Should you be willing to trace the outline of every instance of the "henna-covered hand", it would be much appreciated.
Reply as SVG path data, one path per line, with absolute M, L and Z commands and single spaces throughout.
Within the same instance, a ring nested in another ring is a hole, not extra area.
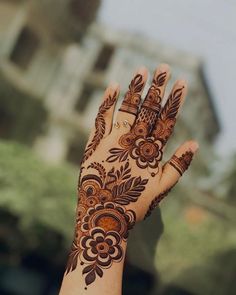
M 198 147 L 197 143 L 193 141 L 186 142 L 177 150 L 170 160 L 163 165 L 161 162 L 165 146 L 173 130 L 180 107 L 186 94 L 186 82 L 180 79 L 176 82 L 163 108 L 161 103 L 170 74 L 169 67 L 163 63 L 155 72 L 152 83 L 142 104 L 141 95 L 147 79 L 147 72 L 146 68 L 140 68 L 132 80 L 113 124 L 113 118 L 115 106 L 119 93 L 119 85 L 111 85 L 106 91 L 95 122 L 95 127 L 88 142 L 84 155 L 78 187 L 79 200 L 77 210 L 75 236 L 67 266 L 66 273 L 72 272 L 80 264 L 83 268 L 82 272 L 87 286 L 94 282 L 97 277 L 102 277 L 105 269 L 111 268 L 112 264 L 121 261 L 124 257 L 123 244 L 127 239 L 129 230 L 133 227 L 135 223 L 150 215 L 151 212 L 177 182 L 180 177 L 188 167 Z

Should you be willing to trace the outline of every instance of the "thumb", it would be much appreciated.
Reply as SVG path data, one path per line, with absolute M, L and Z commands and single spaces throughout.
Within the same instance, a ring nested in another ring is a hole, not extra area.
M 164 191 L 168 190 L 175 185 L 183 174 L 188 168 L 191 162 L 194 155 L 197 151 L 199 147 L 198 143 L 195 141 L 188 141 L 183 144 L 179 147 L 171 158 L 164 164 L 160 181 L 160 186 Z

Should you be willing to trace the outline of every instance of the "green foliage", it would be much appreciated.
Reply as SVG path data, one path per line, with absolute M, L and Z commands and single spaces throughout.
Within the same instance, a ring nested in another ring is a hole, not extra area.
M 1 131 L 0 129 L 1 138 L 9 139 L 13 139 L 21 142 L 31 144 L 34 140 L 37 135 L 42 132 L 45 127 L 45 122 L 47 122 L 47 112 L 43 105 L 39 97 L 35 97 L 32 93 L 28 93 L 19 88 L 17 90 L 0 74 L 0 119 Z
M 214 213 L 214 212 L 197 205 L 182 195 L 175 195 L 177 190 L 174 190 L 172 199 L 162 203 L 162 211 L 163 221 L 165 225 L 165 231 L 158 245 L 156 260 L 156 265 L 160 273 L 162 280 L 166 283 L 182 287 L 196 294 L 206 295 L 211 294 L 220 295 L 233 293 L 224 293 L 226 286 L 226 280 L 228 279 L 227 284 L 233 283 L 232 275 L 228 272 L 223 271 L 226 267 L 223 260 L 218 263 L 215 258 L 222 253 L 226 253 L 235 248 L 236 242 L 235 227 L 233 222 L 224 218 L 224 208 L 222 208 L 222 216 Z M 232 267 L 236 268 L 236 261 L 232 260 Z M 194 194 L 196 199 L 200 197 L 198 194 Z
M 225 194 L 228 200 L 235 204 L 236 204 L 236 181 L 235 183 L 236 175 L 236 154 L 232 155 L 229 168 L 228 166 L 227 172 L 226 170 L 222 178 L 222 185 L 227 188 Z
M 19 218 L 19 226 L 27 236 L 27 232 L 31 234 L 36 224 L 41 226 L 50 228 L 55 231 L 61 234 L 66 240 L 71 239 L 76 201 L 76 193 L 77 173 L 75 168 L 66 164 L 59 166 L 50 166 L 45 163 L 34 155 L 32 151 L 28 148 L 19 144 L 6 142 L 0 142 L 0 207 L 5 209 L 15 216 Z

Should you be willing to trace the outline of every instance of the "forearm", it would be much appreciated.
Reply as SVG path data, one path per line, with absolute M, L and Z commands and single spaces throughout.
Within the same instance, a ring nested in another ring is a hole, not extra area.
M 78 257 L 76 269 L 64 275 L 64 276 L 60 292 L 60 295 L 84 295 L 82 294 L 91 295 L 95 294 L 100 295 L 120 295 L 122 292 L 122 281 L 124 261 L 126 249 L 127 242 L 122 242 L 121 246 L 122 250 L 122 254 L 121 261 L 117 262 L 113 262 L 111 266 L 103 271 L 102 277 L 100 277 L 95 273 L 96 277 L 94 281 L 91 285 L 86 286 L 85 280 L 86 274 L 82 274 L 84 270 L 87 265 Z M 97 262 L 97 266 L 99 267 L 99 262 Z

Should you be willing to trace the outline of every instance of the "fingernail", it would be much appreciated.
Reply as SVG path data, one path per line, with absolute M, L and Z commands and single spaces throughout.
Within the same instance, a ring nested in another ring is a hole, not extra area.
M 194 153 L 196 153 L 196 152 L 199 148 L 199 144 L 197 142 L 193 141 L 194 142 L 191 142 L 189 146 L 190 150 Z
M 182 86 L 186 88 L 187 86 L 187 81 L 184 79 L 178 79 L 177 84 L 178 85 Z
M 119 84 L 116 82 L 112 81 L 109 85 L 109 89 L 110 88 L 114 90 L 117 90 L 119 88 Z
M 147 68 L 143 66 L 142 66 L 138 68 L 136 72 L 136 73 L 140 74 L 144 76 L 147 75 Z
M 157 69 L 158 70 L 159 69 L 161 71 L 170 71 L 170 66 L 167 64 L 163 63 L 162 65 L 161 63 Z

